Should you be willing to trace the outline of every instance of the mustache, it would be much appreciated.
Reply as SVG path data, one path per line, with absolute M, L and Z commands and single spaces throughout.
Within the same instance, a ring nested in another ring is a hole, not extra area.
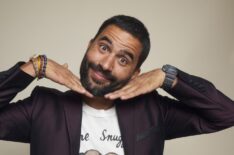
M 116 81 L 117 80 L 115 76 L 113 76 L 109 70 L 102 69 L 104 68 L 100 65 L 97 65 L 93 63 L 90 62 L 89 64 L 90 68 L 91 68 L 95 71 L 97 71 L 104 75 L 108 80 L 112 81 Z

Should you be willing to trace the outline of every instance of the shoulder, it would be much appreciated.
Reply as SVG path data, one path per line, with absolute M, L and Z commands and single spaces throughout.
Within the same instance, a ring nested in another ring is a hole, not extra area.
M 139 107 L 144 107 L 150 105 L 154 106 L 158 106 L 158 103 L 159 105 L 161 95 L 155 90 L 151 92 L 146 94 L 140 95 L 136 97 L 126 100 L 117 100 L 117 103 L 120 104 Z
M 64 111 L 64 106 L 70 106 L 72 105 L 81 103 L 81 99 L 82 99 L 81 95 L 73 91 L 67 91 L 63 92 L 59 90 L 52 88 L 38 86 L 34 88 L 34 89 L 31 96 L 32 97 L 33 113 L 33 117 L 34 119 L 43 116 L 47 117 L 49 113 L 49 115 L 58 116 L 55 114 L 62 114 Z
M 141 95 L 133 99 L 134 101 L 142 103 L 142 102 L 151 103 L 151 102 L 155 104 L 155 103 L 159 101 L 159 98 L 162 96 L 155 90 L 151 92 L 146 94 Z
M 54 100 L 52 101 L 58 100 L 56 101 L 60 100 L 64 100 L 62 99 L 68 100 L 72 98 L 75 99 L 73 98 L 79 99 L 81 98 L 81 94 L 79 94 L 73 91 L 69 90 L 64 92 L 54 88 L 50 88 L 42 86 L 36 86 L 33 90 L 31 95 L 34 99 L 39 100 Z
M 51 88 L 40 86 L 36 86 L 33 90 L 31 96 L 33 96 L 35 98 L 40 97 L 40 98 L 44 97 L 42 98 L 46 97 L 44 98 L 51 97 L 56 97 L 56 96 L 58 97 L 63 95 L 65 93 L 57 89 Z

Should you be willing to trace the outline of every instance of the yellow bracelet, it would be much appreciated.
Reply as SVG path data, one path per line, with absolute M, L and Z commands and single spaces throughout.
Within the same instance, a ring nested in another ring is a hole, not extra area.
M 36 58 L 30 58 L 30 62 L 32 62 L 33 66 L 36 76 L 37 78 L 39 73 L 38 66 L 36 60 Z
M 42 61 L 40 56 L 37 56 L 36 60 L 37 59 L 38 72 L 38 76 L 41 70 L 41 61 Z

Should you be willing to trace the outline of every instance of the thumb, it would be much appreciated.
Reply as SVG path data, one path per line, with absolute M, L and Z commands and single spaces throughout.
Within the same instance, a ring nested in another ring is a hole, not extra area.
M 66 63 L 65 62 L 62 66 L 68 69 L 68 64 Z

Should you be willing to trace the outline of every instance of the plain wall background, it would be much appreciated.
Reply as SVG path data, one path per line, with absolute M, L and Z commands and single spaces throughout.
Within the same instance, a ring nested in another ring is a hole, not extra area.
M 86 0 L 66 1 L 50 1 L 42 0 L 38 1 L 14 0 L 0 0 L 0 71 L 5 70 L 13 65 L 18 61 L 26 61 L 35 53 L 45 54 L 50 58 L 55 60 L 60 63 L 68 62 L 70 69 L 77 74 L 79 73 L 79 66 L 89 41 L 95 34 L 98 28 L 105 19 L 117 14 L 124 14 L 134 16 L 138 18 L 144 22 L 150 32 L 152 45 L 151 52 L 147 60 L 143 66 L 142 72 L 148 71 L 161 66 L 167 63 L 171 64 L 189 73 L 204 77 L 214 83 L 216 87 L 232 99 L 234 99 L 234 86 L 233 82 L 234 76 L 234 0 L 170 0 L 166 1 L 160 0 L 153 0 L 149 1 L 145 0 L 139 1 L 134 0 L 126 1 L 101 0 L 97 1 Z M 224 155 L 234 155 L 234 127 L 217 133 L 206 135 L 183 138 L 167 141 L 165 149 L 165 155 Z M 29 155 L 29 145 L 19 143 L 0 141 L 0 155 Z M 41 85 L 57 88 L 61 90 L 67 89 L 46 79 L 39 81 L 35 81 L 24 91 L 17 96 L 15 100 L 27 97 L 35 85 Z M 166 94 L 162 90 L 158 90 L 163 94 Z

